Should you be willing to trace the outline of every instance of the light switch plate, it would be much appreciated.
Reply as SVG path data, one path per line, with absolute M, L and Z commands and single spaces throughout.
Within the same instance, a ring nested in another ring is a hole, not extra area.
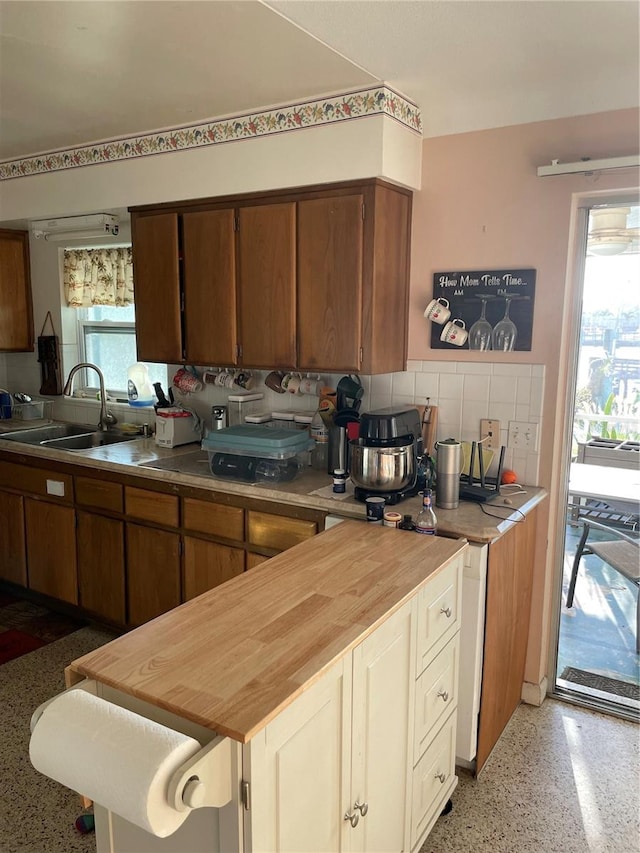
M 508 442 L 508 447 L 510 448 L 535 452 L 537 448 L 538 432 L 538 424 L 529 422 L 525 422 L 509 421 Z
M 500 446 L 500 421 L 491 419 L 481 419 L 480 426 L 480 440 L 487 438 L 483 443 L 483 447 L 486 449 L 498 450 Z

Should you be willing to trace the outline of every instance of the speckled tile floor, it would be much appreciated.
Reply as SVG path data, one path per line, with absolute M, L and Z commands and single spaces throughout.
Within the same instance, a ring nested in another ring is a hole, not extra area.
M 30 716 L 40 703 L 64 690 L 64 668 L 71 661 L 109 641 L 116 635 L 102 630 L 86 627 L 50 644 L 8 662 L 0 668 L 0 829 L 0 853 L 88 853 L 95 850 L 95 838 L 93 834 L 82 836 L 75 828 L 75 820 L 81 813 L 77 795 L 38 773 L 30 764 L 28 752 Z
M 583 709 L 548 698 L 540 708 L 520 705 L 477 780 L 460 770 L 460 782 L 453 796 L 454 807 L 450 814 L 440 817 L 420 853 L 535 853 L 635 853 L 640 847 L 640 815 L 639 730 L 636 724 Z
M 539 708 L 522 705 L 518 709 L 477 781 L 463 771 L 453 798 L 453 812 L 439 819 L 420 853 L 629 853 L 639 850 L 640 837 L 639 816 L 640 789 L 638 728 L 635 724 L 549 699 Z M 29 722 L 33 709 L 64 688 L 63 669 L 70 661 L 108 641 L 113 635 L 93 628 L 84 628 L 62 639 L 7 663 L 0 668 L 0 739 L 2 759 L 2 783 L 0 787 L 0 853 L 92 853 L 95 849 L 95 835 L 80 836 L 73 825 L 80 812 L 76 795 L 34 771 L 28 760 Z

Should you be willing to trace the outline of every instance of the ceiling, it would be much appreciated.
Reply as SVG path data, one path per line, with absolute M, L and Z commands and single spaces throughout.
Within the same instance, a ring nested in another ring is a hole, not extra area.
M 635 0 L 369 0 L 271 0 L 122 0 L 0 0 L 0 159 L 9 159 L 86 143 L 171 127 L 360 88 L 383 81 L 417 103 L 421 110 L 425 137 L 638 106 L 640 102 L 639 5 Z

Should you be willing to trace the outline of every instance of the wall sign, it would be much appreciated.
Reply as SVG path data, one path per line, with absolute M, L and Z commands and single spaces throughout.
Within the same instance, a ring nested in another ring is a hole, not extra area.
M 437 349 L 463 348 L 473 350 L 530 351 L 532 347 L 532 333 L 536 269 L 504 269 L 496 270 L 438 272 L 433 275 L 433 299 L 424 314 L 431 327 L 431 347 Z M 441 308 L 433 304 L 437 301 Z

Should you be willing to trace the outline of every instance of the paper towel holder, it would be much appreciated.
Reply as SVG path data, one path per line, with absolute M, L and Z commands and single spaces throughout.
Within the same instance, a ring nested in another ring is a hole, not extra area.
M 216 735 L 213 739 L 177 769 L 170 780 L 167 792 L 167 799 L 170 805 L 180 812 L 201 807 L 222 807 L 232 800 L 231 779 L 231 745 L 228 737 Z M 33 713 L 30 722 L 30 731 L 33 732 L 46 707 L 58 698 L 59 694 L 40 704 Z M 64 691 L 81 690 L 97 696 L 97 683 L 90 679 L 85 679 Z
M 231 772 L 231 746 L 229 737 L 217 736 L 179 768 L 170 779 L 167 795 L 169 804 L 178 811 L 206 807 L 222 807 L 232 800 Z

